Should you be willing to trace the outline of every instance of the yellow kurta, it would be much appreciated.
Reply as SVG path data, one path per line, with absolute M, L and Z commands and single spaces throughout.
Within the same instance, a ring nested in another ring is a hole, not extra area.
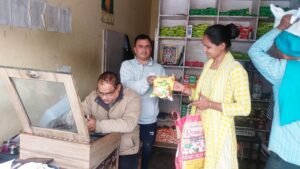
M 213 60 L 209 60 L 205 65 L 196 89 L 193 93 L 192 99 L 197 101 L 200 92 L 210 100 L 216 102 L 221 103 L 223 111 L 222 112 L 210 109 L 205 110 L 201 112 L 205 135 L 206 150 L 205 165 L 205 169 L 238 169 L 237 154 L 237 148 L 234 119 L 234 116 L 245 116 L 249 115 L 251 107 L 251 102 L 249 88 L 248 76 L 245 70 L 238 62 L 234 61 L 230 52 L 228 52 L 223 61 L 217 70 L 210 69 Z M 194 108 L 192 111 L 200 112 Z

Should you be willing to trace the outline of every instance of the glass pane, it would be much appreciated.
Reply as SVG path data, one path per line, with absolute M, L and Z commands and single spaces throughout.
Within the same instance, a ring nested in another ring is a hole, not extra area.
M 31 123 L 31 126 L 54 129 L 62 130 L 66 131 L 77 132 L 77 129 L 74 121 L 73 116 L 70 105 L 65 88 L 63 83 L 57 82 L 53 82 L 27 79 L 11 78 L 12 81 Z
M 21 124 L 18 118 L 16 111 L 10 99 L 10 97 L 8 91 L 5 86 L 4 81 L 0 78 L 0 124 L 0 130 L 1 128 L 0 137 L 0 141 L 2 144 L 2 141 L 7 140 L 17 134 L 22 130 Z M 0 158 L 1 160 L 1 156 Z

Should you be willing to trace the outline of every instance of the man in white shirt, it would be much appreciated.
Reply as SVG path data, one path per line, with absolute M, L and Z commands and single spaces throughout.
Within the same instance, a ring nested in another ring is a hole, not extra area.
M 135 38 L 134 46 L 135 58 L 123 62 L 120 71 L 120 75 L 122 84 L 138 93 L 142 98 L 142 109 L 141 114 L 139 119 L 140 131 L 140 137 L 143 143 L 142 154 L 142 169 L 147 169 L 148 162 L 151 154 L 153 143 L 154 145 L 157 128 L 157 116 L 159 112 L 158 103 L 158 97 L 149 97 L 153 90 L 152 86 L 154 79 L 158 76 L 165 75 L 165 71 L 163 67 L 159 64 L 153 61 L 151 57 L 152 51 L 151 39 L 147 35 L 141 34 Z

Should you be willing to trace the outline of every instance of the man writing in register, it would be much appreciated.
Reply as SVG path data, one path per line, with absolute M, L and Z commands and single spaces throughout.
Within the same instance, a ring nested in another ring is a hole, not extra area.
M 89 94 L 82 103 L 82 107 L 83 111 L 86 115 L 89 115 L 87 125 L 89 132 L 109 133 L 114 132 L 118 132 L 123 133 L 121 139 L 120 150 L 119 165 L 119 169 L 136 169 L 138 164 L 138 154 L 140 141 L 139 140 L 139 130 L 138 121 L 141 109 L 141 104 L 140 97 L 133 91 L 127 88 L 123 88 L 116 74 L 112 72 L 105 72 L 99 76 L 98 80 L 97 89 Z

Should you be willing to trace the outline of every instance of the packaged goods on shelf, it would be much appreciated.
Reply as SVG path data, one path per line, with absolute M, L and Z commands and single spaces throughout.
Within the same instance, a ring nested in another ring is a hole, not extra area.
M 187 112 L 188 106 L 187 104 L 182 104 L 181 107 L 181 111 L 180 116 L 182 117 L 186 116 Z
M 271 11 L 270 6 L 261 6 L 259 10 L 259 16 L 269 17 L 273 17 L 273 15 Z
M 261 21 L 258 23 L 257 34 L 257 39 L 262 36 L 266 33 L 270 31 L 272 28 L 273 30 L 273 24 L 274 24 L 273 22 Z
M 220 12 L 220 15 L 225 16 L 252 16 L 249 11 L 249 8 L 245 8 L 243 9 L 234 9 L 226 11 Z
M 156 142 L 165 143 L 177 144 L 177 140 L 176 129 L 172 128 L 160 127 L 157 129 Z
M 160 30 L 159 34 L 160 36 L 175 37 L 185 37 L 186 33 L 186 29 L 185 26 L 181 25 L 177 25 L 179 26 L 167 27 L 161 27 Z
M 184 54 L 184 46 L 176 44 L 161 44 L 160 47 L 160 56 L 159 63 L 163 65 L 180 65 Z
M 236 25 L 238 26 L 240 31 L 239 38 L 240 39 L 251 39 L 252 31 L 253 30 L 251 26 L 246 26 Z
M 192 15 L 217 15 L 217 9 L 215 8 L 208 7 L 210 8 L 200 9 L 190 9 L 189 14 Z
M 203 67 L 204 65 L 204 63 L 203 62 L 195 61 L 185 61 L 185 66 L 196 67 Z
M 236 51 L 231 51 L 231 52 L 233 56 L 236 60 L 249 61 L 250 59 L 247 53 L 240 52 Z
M 209 27 L 209 24 L 196 24 L 198 25 L 193 25 L 192 32 L 192 37 L 196 37 L 203 38 L 205 30 Z
M 183 85 L 185 85 L 187 87 L 192 88 L 196 88 L 196 85 L 198 77 L 195 75 L 185 74 L 184 77 L 183 81 Z

